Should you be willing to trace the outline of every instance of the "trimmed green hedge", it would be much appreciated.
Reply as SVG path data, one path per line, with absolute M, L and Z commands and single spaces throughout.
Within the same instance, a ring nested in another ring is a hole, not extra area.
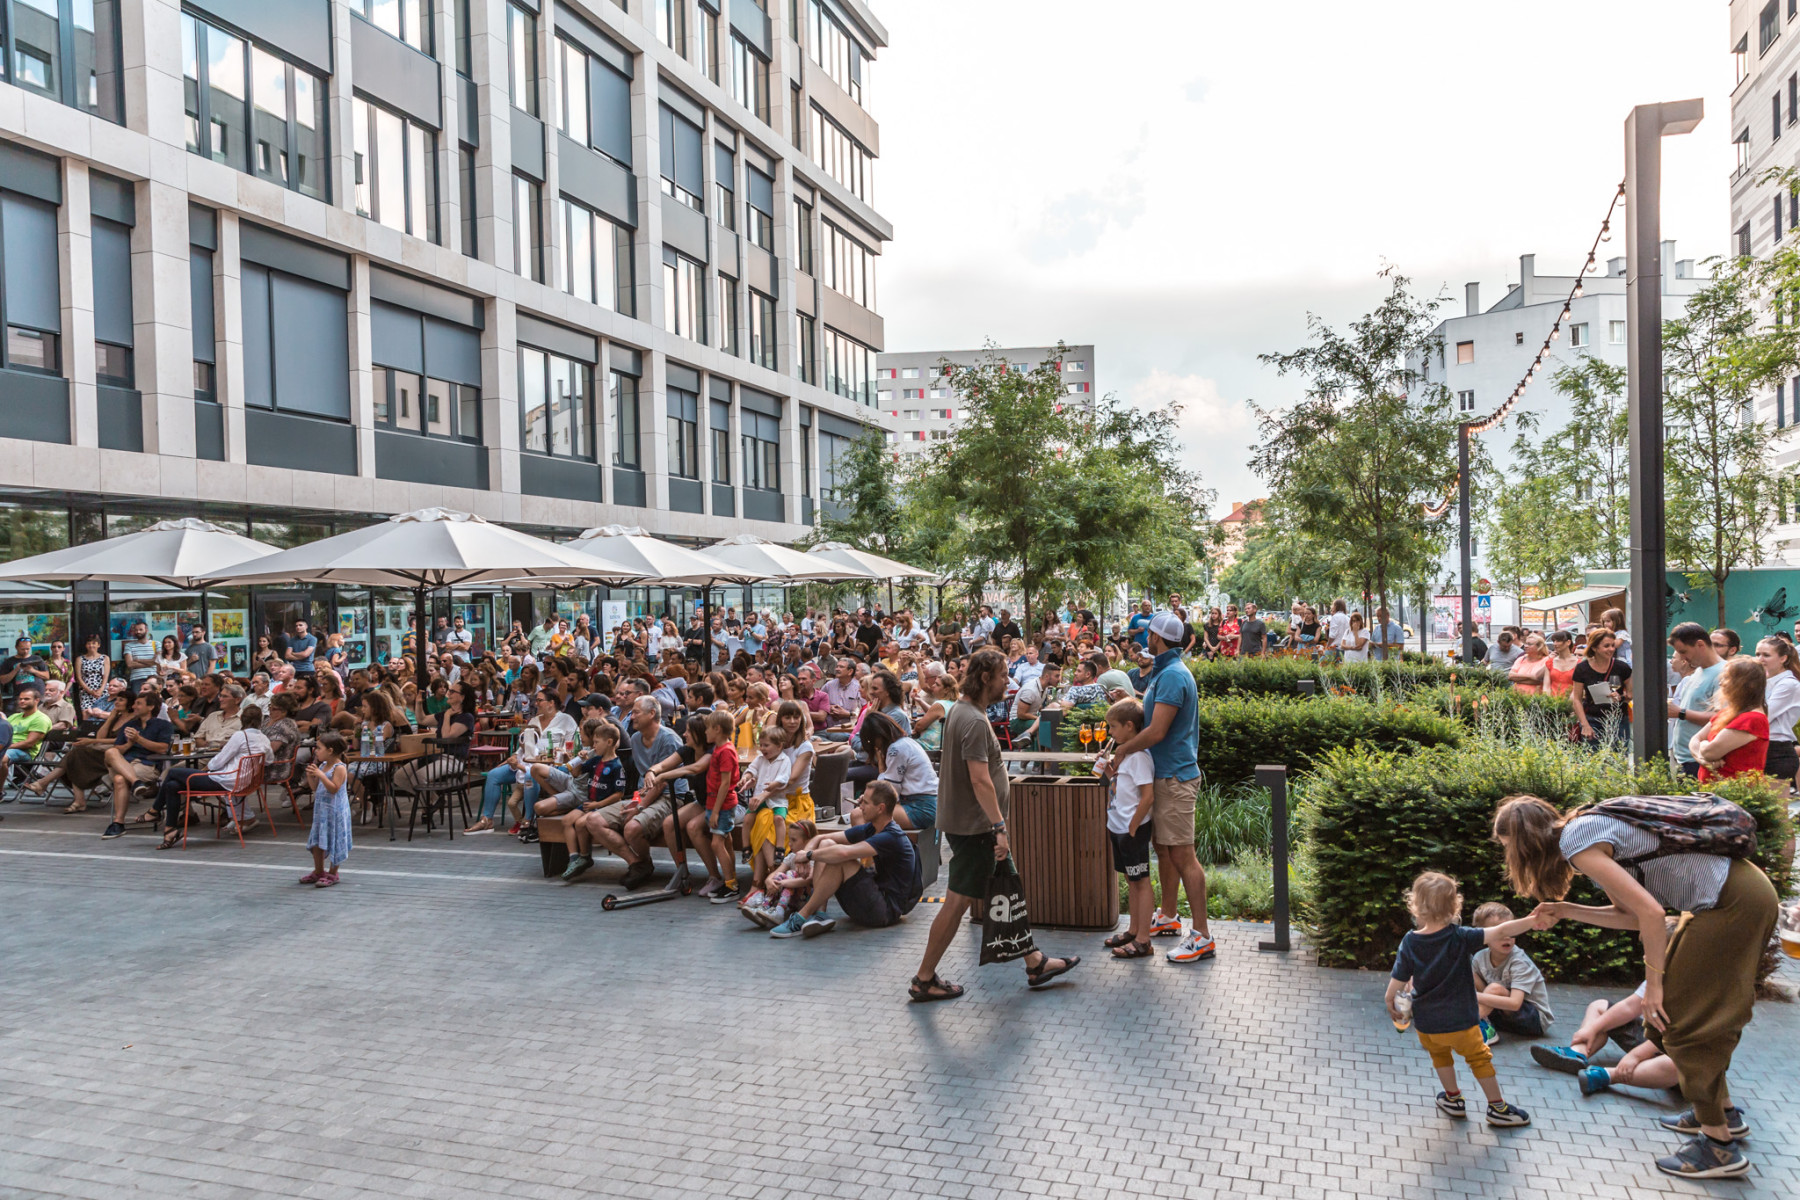
M 1220 699 L 1204 698 L 1198 703 L 1198 761 L 1207 781 L 1222 787 L 1252 782 L 1257 764 L 1284 764 L 1292 771 L 1307 769 L 1328 750 L 1360 745 L 1381 750 L 1411 751 L 1427 747 L 1459 745 L 1465 737 L 1458 723 L 1419 708 L 1349 699 L 1324 701 L 1264 696 Z
M 1315 663 L 1297 658 L 1243 658 L 1235 659 L 1193 660 L 1188 663 L 1201 696 L 1261 695 L 1298 696 L 1300 680 L 1314 679 L 1320 695 L 1350 692 L 1365 698 L 1400 698 L 1422 688 L 1455 683 L 1459 688 L 1512 690 L 1505 672 L 1487 668 L 1452 665 L 1440 660 L 1428 662 Z
M 1501 736 L 1529 733 L 1547 737 L 1563 737 L 1574 724 L 1573 704 L 1567 697 L 1553 697 L 1546 694 L 1529 694 L 1510 689 L 1467 688 L 1459 684 L 1455 687 L 1440 685 L 1416 690 L 1407 696 L 1405 703 L 1454 718 L 1468 728 L 1489 731 Z
M 1685 794 L 1696 785 L 1658 765 L 1634 773 L 1624 758 L 1545 743 L 1507 744 L 1472 738 L 1460 747 L 1434 747 L 1407 754 L 1372 748 L 1339 749 L 1323 754 L 1297 791 L 1304 871 L 1320 883 L 1302 912 L 1322 965 L 1386 968 L 1411 921 L 1403 897 L 1413 878 L 1426 869 L 1443 871 L 1458 880 L 1465 899 L 1464 921 L 1480 903 L 1499 899 L 1522 916 L 1533 906 L 1506 887 L 1501 849 L 1491 838 L 1492 817 L 1505 796 L 1534 793 L 1565 810 L 1615 795 L 1637 793 Z M 1621 981 L 1641 976 L 1642 955 L 1637 935 L 1564 922 L 1547 932 L 1529 934 L 1522 944 L 1549 979 Z M 1724 782 L 1714 790 L 1755 814 L 1759 827 L 1759 862 L 1784 896 L 1791 894 L 1790 863 L 1783 853 L 1792 831 L 1780 790 L 1759 774 Z M 1569 899 L 1584 904 L 1608 903 L 1594 885 L 1579 877 Z

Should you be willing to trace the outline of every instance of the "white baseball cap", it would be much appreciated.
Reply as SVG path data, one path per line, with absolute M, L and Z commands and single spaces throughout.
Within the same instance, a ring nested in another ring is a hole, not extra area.
M 1179 643 L 1183 636 L 1183 621 L 1171 612 L 1161 612 L 1154 616 L 1149 626 L 1149 632 L 1156 635 L 1167 644 L 1173 646 Z

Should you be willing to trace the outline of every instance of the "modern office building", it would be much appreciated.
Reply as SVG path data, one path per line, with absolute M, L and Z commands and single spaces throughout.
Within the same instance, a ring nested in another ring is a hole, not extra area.
M 1772 170 L 1792 170 L 1800 165 L 1800 0 L 1731 0 L 1729 31 L 1735 81 L 1731 107 L 1731 132 L 1737 159 L 1730 180 L 1732 254 L 1763 257 L 1791 240 L 1800 228 L 1800 196 L 1764 178 Z M 1757 416 L 1771 432 L 1770 453 L 1775 464 L 1791 473 L 1800 469 L 1800 375 L 1761 398 Z M 1776 523 L 1764 552 L 1767 564 L 1782 565 L 1800 562 L 1800 490 L 1786 489 L 1776 497 Z
M 1019 370 L 1030 370 L 1047 361 L 1054 362 L 1064 377 L 1070 403 L 1091 405 L 1100 392 L 1095 382 L 1093 345 L 1063 347 L 1044 347 L 883 353 L 877 359 L 876 407 L 885 418 L 891 440 L 899 453 L 919 453 L 935 442 L 947 440 L 956 422 L 957 403 L 954 389 L 942 370 L 944 362 L 966 368 L 992 356 Z
M 862 0 L 0 0 L 0 517 L 14 555 L 127 530 L 164 515 L 205 515 L 289 543 L 406 510 L 442 504 L 553 536 L 615 521 L 691 542 L 748 531 L 780 541 L 801 537 L 833 495 L 836 457 L 876 421 L 874 374 L 884 326 L 875 309 L 875 262 L 893 231 L 872 204 L 878 130 L 863 91 L 886 31 Z M 325 589 L 307 597 L 315 625 L 362 605 L 375 625 L 380 597 L 345 600 Z M 250 631 L 265 623 L 255 597 L 242 597 Z
M 1539 435 L 1551 435 L 1569 421 L 1568 403 L 1551 384 L 1557 370 L 1589 356 L 1626 368 L 1625 259 L 1615 256 L 1582 281 L 1582 295 L 1569 301 L 1577 276 L 1538 274 L 1535 254 L 1519 258 L 1519 282 L 1508 282 L 1504 296 L 1486 310 L 1481 307 L 1479 282 L 1465 284 L 1464 313 L 1441 322 L 1434 331 L 1443 348 L 1427 362 L 1417 357 L 1408 365 L 1431 382 L 1449 387 L 1458 419 L 1482 418 L 1500 407 L 1529 370 L 1567 302 L 1571 313 L 1548 357 L 1505 423 L 1482 435 L 1483 448 L 1502 474 L 1516 474 L 1513 446 L 1525 414 L 1536 416 Z M 1664 274 L 1662 288 L 1664 318 L 1679 316 L 1691 295 L 1711 280 L 1696 272 L 1693 260 L 1677 260 L 1675 241 L 1662 243 Z M 1477 492 L 1472 505 L 1476 519 L 1474 566 L 1482 574 L 1479 529 L 1484 500 Z M 1442 563 L 1446 580 L 1460 573 L 1458 547 L 1451 546 Z M 1623 245 L 1622 218 L 1614 242 L 1601 246 Z

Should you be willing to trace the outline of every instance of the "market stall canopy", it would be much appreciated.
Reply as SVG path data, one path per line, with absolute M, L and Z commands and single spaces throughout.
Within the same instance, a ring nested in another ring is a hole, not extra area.
M 568 545 L 590 554 L 623 564 L 638 572 L 638 579 L 657 584 L 681 587 L 705 587 L 731 580 L 721 575 L 719 565 L 696 552 L 649 535 L 639 526 L 607 525 L 586 530 Z M 616 587 L 611 580 L 597 580 Z
M 1619 595 L 1623 589 L 1615 586 L 1587 586 L 1576 590 L 1542 599 L 1524 602 L 1519 606 L 1523 609 L 1534 611 L 1550 611 L 1589 602 L 1597 599 Z
M 312 583 L 422 590 L 522 580 L 575 583 L 600 577 L 636 582 L 645 576 L 626 565 L 568 545 L 551 542 L 455 509 L 428 508 L 393 516 L 387 520 L 213 573 L 211 582 L 241 584 Z
M 183 592 L 196 590 L 204 579 L 214 579 L 227 569 L 281 553 L 279 549 L 199 518 L 165 520 L 136 532 L 21 559 L 0 566 L 0 580 L 42 583 L 102 582 L 160 586 Z
M 874 578 L 888 580 L 911 579 L 936 579 L 937 573 L 907 565 L 892 559 L 839 542 L 827 542 L 812 547 L 806 552 L 809 557 L 816 556 L 837 565 L 851 567 L 871 573 Z
M 750 534 L 742 533 L 696 553 L 715 564 L 718 582 L 745 584 L 767 581 L 784 583 L 871 580 L 879 577 L 871 572 L 806 554 Z

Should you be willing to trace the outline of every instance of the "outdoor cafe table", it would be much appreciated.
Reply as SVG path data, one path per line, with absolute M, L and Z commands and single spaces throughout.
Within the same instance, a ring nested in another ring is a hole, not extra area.
M 393 794 L 392 779 L 395 769 L 401 764 L 427 757 L 429 752 L 423 751 L 393 752 L 379 755 L 351 752 L 345 756 L 345 761 L 352 764 L 367 763 L 377 764 L 381 769 L 376 773 L 361 777 L 366 788 L 373 782 L 381 791 L 381 803 L 377 807 L 378 821 Z M 389 821 L 390 841 L 396 840 L 396 821 Z

